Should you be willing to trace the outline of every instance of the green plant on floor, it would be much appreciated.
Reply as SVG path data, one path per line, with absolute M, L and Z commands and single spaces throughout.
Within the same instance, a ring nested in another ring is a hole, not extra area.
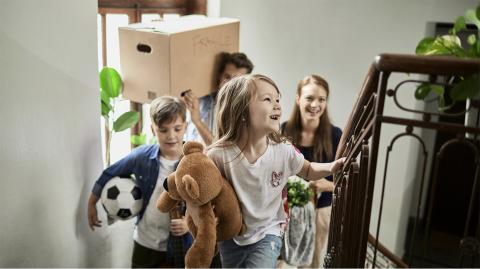
M 288 178 L 287 185 L 287 192 L 288 190 L 287 196 L 288 204 L 289 208 L 296 207 L 302 207 L 306 205 L 311 199 L 313 195 L 313 191 L 304 180 L 296 176 Z
M 459 16 L 456 20 L 454 25 L 447 35 L 432 37 L 428 37 L 421 40 L 416 47 L 416 55 L 433 55 L 454 56 L 460 58 L 480 58 L 480 44 L 478 32 L 480 28 L 480 5 L 476 8 L 467 10 L 464 16 Z M 453 103 L 445 107 L 445 89 L 443 86 L 427 83 L 423 83 L 416 88 L 415 97 L 420 100 L 424 100 L 431 91 L 438 96 L 440 110 L 446 110 L 457 101 L 469 99 L 474 99 L 480 97 L 480 74 L 478 73 L 472 75 L 463 77 L 451 77 L 447 81 L 459 81 L 450 91 L 449 96 Z M 458 33 L 467 29 L 467 23 L 471 23 L 477 27 L 477 35 L 473 34 L 468 37 L 467 41 L 470 47 L 467 49 L 463 49 Z
M 110 165 L 110 145 L 113 132 L 121 132 L 134 126 L 139 120 L 139 113 L 137 112 L 129 111 L 124 113 L 115 119 L 115 105 L 121 95 L 123 84 L 121 77 L 115 69 L 110 67 L 105 67 L 99 72 L 101 105 L 101 114 L 105 120 L 105 146 L 106 144 L 105 158 L 106 166 Z

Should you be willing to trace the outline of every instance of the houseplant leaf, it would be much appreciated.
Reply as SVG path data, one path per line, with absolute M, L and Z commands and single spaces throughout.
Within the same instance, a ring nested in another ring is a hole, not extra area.
M 459 37 L 455 35 L 444 35 L 437 39 L 437 42 L 434 43 L 434 48 L 438 49 L 439 50 L 445 50 L 447 51 L 446 55 L 453 55 L 459 57 L 465 57 L 465 52 L 461 46 L 461 42 Z
M 443 98 L 444 92 L 444 87 L 439 85 L 430 85 L 430 87 L 431 91 L 438 95 L 438 96 L 442 96 Z
M 100 89 L 101 102 L 102 116 L 106 117 L 111 110 L 112 110 L 112 106 L 110 102 L 110 99 L 108 95 L 105 91 L 101 90 Z
M 434 92 L 438 97 L 438 104 L 440 108 L 444 108 L 445 106 L 445 101 L 444 94 L 445 90 L 443 86 L 437 85 L 430 85 L 431 92 Z
M 100 93 L 101 101 L 107 104 L 110 104 L 110 97 L 107 92 L 101 89 L 100 88 Z
M 454 35 L 446 35 L 434 38 L 430 37 L 425 38 L 420 41 L 416 48 L 416 54 L 423 55 L 454 55 L 458 57 L 464 57 L 465 53 L 460 45 L 460 41 L 458 37 Z
M 109 106 L 103 102 L 101 102 L 101 113 L 103 117 L 108 118 L 108 115 L 110 111 L 111 110 Z
M 113 68 L 107 67 L 105 67 L 101 70 L 100 75 L 100 86 L 101 88 L 109 97 L 114 98 L 119 96 L 121 92 L 122 88 L 122 80 L 118 72 Z
M 113 129 L 115 132 L 119 132 L 131 127 L 136 124 L 139 120 L 139 112 L 130 111 L 126 112 L 120 116 L 117 120 L 114 121 L 113 125 Z
M 476 35 L 472 34 L 470 35 L 469 35 L 467 39 L 467 43 L 471 46 L 474 46 L 476 41 Z
M 444 93 L 445 91 L 443 86 L 438 85 L 434 85 L 427 83 L 423 83 L 419 85 L 415 91 L 415 98 L 419 100 L 422 100 L 426 98 L 430 92 L 431 92 L 435 93 L 438 97 L 438 103 L 440 108 L 443 108 L 445 105 Z
M 435 38 L 431 37 L 426 37 L 419 42 L 416 48 L 416 54 L 418 54 L 423 55 L 427 53 L 427 51 L 430 51 L 430 47 L 431 47 L 435 40 Z
M 466 29 L 466 26 L 465 17 L 461 16 L 460 17 L 459 16 L 455 22 L 454 26 L 452 30 L 452 34 L 455 34 L 460 31 Z
M 456 101 L 465 100 L 469 98 L 473 98 L 480 95 L 480 74 L 475 74 L 468 77 L 467 77 L 462 81 L 455 85 L 450 93 L 450 97 L 454 100 Z
M 130 138 L 130 140 L 131 144 L 136 145 L 142 145 L 146 144 L 146 134 L 142 134 L 140 135 L 132 135 Z
M 430 85 L 427 83 L 421 83 L 423 84 L 419 85 L 415 91 L 415 98 L 419 100 L 423 100 L 430 92 Z
M 478 58 L 480 55 L 477 51 L 477 45 L 475 44 L 469 48 L 466 54 L 466 57 L 473 58 Z
M 475 9 L 470 9 L 466 11 L 465 16 L 468 21 L 474 24 L 480 29 L 480 20 L 478 16 L 477 15 L 479 12 L 479 8 Z

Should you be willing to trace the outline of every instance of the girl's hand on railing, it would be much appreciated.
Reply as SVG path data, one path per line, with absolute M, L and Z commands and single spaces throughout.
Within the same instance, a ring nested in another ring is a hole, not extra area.
M 347 158 L 343 157 L 331 162 L 330 172 L 333 173 L 335 173 L 341 171 L 344 165 L 344 163 L 346 159 Z

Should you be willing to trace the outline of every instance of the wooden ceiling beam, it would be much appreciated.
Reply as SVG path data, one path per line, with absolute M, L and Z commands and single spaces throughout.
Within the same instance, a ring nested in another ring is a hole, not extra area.
M 98 0 L 98 6 L 99 10 L 118 10 L 119 13 L 121 10 L 130 9 L 134 9 L 138 10 L 142 13 L 149 13 L 147 12 L 155 13 L 176 13 L 184 15 L 185 14 L 201 14 L 206 15 L 207 11 L 207 0 Z
M 98 0 L 98 7 L 101 8 L 161 8 L 159 9 L 168 8 L 173 8 L 186 7 L 188 0 Z

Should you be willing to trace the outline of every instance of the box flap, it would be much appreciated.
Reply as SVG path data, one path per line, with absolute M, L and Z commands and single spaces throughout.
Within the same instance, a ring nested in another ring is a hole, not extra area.
M 176 18 L 169 18 L 168 20 L 148 22 L 149 23 L 139 23 L 131 24 L 123 28 L 131 29 L 140 31 L 155 32 L 166 34 L 171 34 L 193 30 L 205 28 L 217 25 L 221 25 L 230 23 L 239 22 L 239 19 L 227 18 L 220 18 L 206 17 L 203 15 L 189 15 Z

